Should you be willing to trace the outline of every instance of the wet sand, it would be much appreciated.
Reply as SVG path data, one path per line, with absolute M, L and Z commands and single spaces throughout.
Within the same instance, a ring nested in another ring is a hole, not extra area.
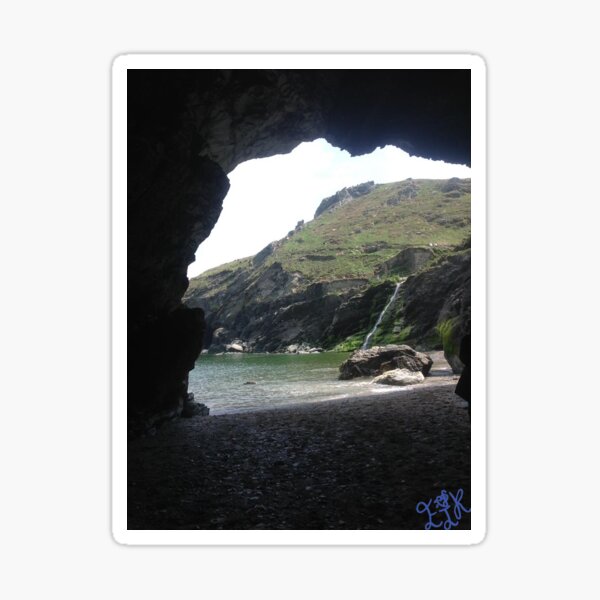
M 470 424 L 465 403 L 453 393 L 457 379 L 436 366 L 423 384 L 385 394 L 291 406 L 266 410 L 178 420 L 166 424 L 153 435 L 128 442 L 128 529 L 422 529 L 428 519 L 414 510 L 419 501 L 435 498 L 443 488 L 449 491 L 464 490 L 463 504 L 470 508 Z M 470 529 L 469 514 L 464 515 L 457 529 Z

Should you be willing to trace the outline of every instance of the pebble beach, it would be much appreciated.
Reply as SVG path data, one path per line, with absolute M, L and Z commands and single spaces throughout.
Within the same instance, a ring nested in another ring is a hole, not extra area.
M 419 502 L 434 498 L 443 490 L 464 489 L 463 505 L 470 506 L 470 422 L 465 403 L 454 393 L 457 377 L 435 367 L 424 383 L 385 394 L 299 404 L 276 408 L 178 420 L 167 423 L 153 434 L 128 442 L 128 529 L 381 529 L 388 530 L 422 529 L 428 519 L 414 509 Z M 465 513 L 456 529 L 470 529 L 470 515 Z

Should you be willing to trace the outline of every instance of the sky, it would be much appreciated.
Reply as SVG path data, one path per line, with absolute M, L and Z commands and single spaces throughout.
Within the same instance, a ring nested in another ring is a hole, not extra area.
M 332 146 L 323 138 L 314 141 L 300 144 L 291 153 L 247 161 L 237 166 L 228 176 L 231 184 L 219 219 L 208 238 L 200 245 L 196 253 L 196 261 L 188 267 L 188 277 L 193 277 L 209 269 L 236 259 L 254 255 L 272 241 L 283 238 L 301 220 L 307 222 L 312 219 L 321 200 L 332 195 L 342 188 L 372 180 L 376 183 L 387 183 L 412 178 L 446 179 L 451 177 L 470 178 L 470 169 L 463 165 L 456 165 L 411 156 L 392 145 L 377 149 L 371 154 L 353 157 L 348 152 Z

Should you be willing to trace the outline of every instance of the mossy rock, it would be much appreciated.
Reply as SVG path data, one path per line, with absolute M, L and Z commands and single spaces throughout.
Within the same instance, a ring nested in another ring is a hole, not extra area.
M 360 333 L 354 335 L 347 338 L 343 341 L 335 345 L 332 349 L 332 351 L 339 352 L 352 352 L 361 348 L 367 333 Z
M 459 357 L 460 344 L 463 333 L 462 320 L 460 315 L 446 320 L 438 324 L 437 329 L 440 336 L 445 357 L 452 369 L 454 373 L 461 373 L 464 367 L 462 362 Z

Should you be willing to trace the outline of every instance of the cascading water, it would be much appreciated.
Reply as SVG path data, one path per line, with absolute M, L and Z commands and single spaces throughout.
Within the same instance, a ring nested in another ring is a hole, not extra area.
M 366 337 L 361 349 L 365 350 L 368 349 L 370 341 L 377 329 L 381 323 L 385 314 L 389 308 L 395 300 L 400 287 L 403 282 L 401 281 L 396 284 L 395 289 L 390 299 L 383 309 L 378 318 L 373 328 Z

